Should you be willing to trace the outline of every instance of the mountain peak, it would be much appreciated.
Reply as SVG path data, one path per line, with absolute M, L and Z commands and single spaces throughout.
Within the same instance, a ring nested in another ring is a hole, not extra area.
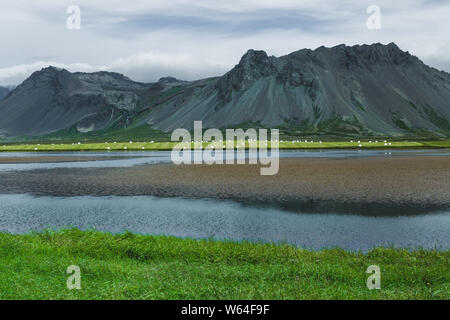
M 32 73 L 29 78 L 25 79 L 18 87 L 23 87 L 23 86 L 27 87 L 31 86 L 32 87 L 38 87 L 47 85 L 54 86 L 59 86 L 65 82 L 68 82 L 72 75 L 70 72 L 65 69 L 59 68 L 52 66 L 48 66 Z
M 391 42 L 386 46 L 393 48 L 395 48 L 399 50 L 401 49 L 395 44 L 397 43 Z
M 251 87 L 256 80 L 269 75 L 276 71 L 275 63 L 277 58 L 271 56 L 270 58 L 265 51 L 250 49 L 242 56 L 238 65 L 237 65 L 230 71 L 218 80 L 217 86 L 219 90 L 221 97 L 226 100 L 230 99 L 231 90 L 242 91 Z
M 248 61 L 254 59 L 261 59 L 268 58 L 268 57 L 267 53 L 263 50 L 258 50 L 250 49 L 242 56 L 241 61 Z
M 353 45 L 339 44 L 331 47 L 327 47 L 323 45 L 318 47 L 311 52 L 330 51 L 364 51 L 383 50 L 387 50 L 404 52 L 393 42 L 387 44 L 383 44 L 379 42 L 371 44 Z M 297 52 L 310 51 L 309 49 L 302 49 Z
M 50 66 L 42 68 L 39 72 L 51 73 L 60 72 L 64 70 L 67 71 L 67 70 L 53 66 L 50 65 Z
M 398 65 L 400 64 L 411 65 L 420 61 L 419 59 L 411 55 L 409 52 L 401 50 L 394 42 L 387 44 L 378 43 L 349 46 L 342 44 L 330 48 L 322 46 L 312 51 L 312 55 L 328 62 L 334 59 L 338 59 L 340 63 L 348 68 L 359 65 L 359 66 L 368 65 Z M 303 52 L 301 50 L 296 53 Z
M 171 76 L 165 76 L 167 77 L 162 77 L 157 81 L 160 83 L 166 84 L 171 83 L 183 82 L 183 81 Z
M 47 66 L 49 67 L 45 67 L 40 70 L 33 72 L 29 78 L 30 79 L 34 79 L 39 78 L 37 79 L 43 78 L 41 79 L 48 78 L 48 79 L 59 76 L 61 74 L 70 74 L 70 72 L 65 69 L 59 68 L 52 66 Z M 27 78 L 25 81 L 28 80 Z
M 266 52 L 262 50 L 258 50 L 250 49 L 241 57 L 241 59 L 238 65 L 238 66 L 243 67 L 251 68 L 252 67 L 257 67 L 263 65 L 267 65 L 271 63 L 270 59 Z

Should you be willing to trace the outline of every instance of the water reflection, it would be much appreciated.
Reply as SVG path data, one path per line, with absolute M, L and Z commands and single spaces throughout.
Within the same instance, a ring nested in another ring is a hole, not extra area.
M 0 231 L 15 233 L 25 233 L 33 230 L 54 229 L 73 227 L 118 233 L 126 230 L 144 234 L 161 234 L 181 237 L 227 239 L 238 241 L 285 242 L 310 249 L 340 247 L 345 249 L 366 251 L 376 246 L 392 246 L 405 248 L 450 249 L 450 212 L 439 212 L 432 214 L 415 216 L 375 217 L 335 214 L 297 214 L 271 208 L 260 208 L 242 205 L 233 201 L 195 200 L 176 198 L 156 198 L 147 196 L 129 197 L 35 197 L 28 195 L 0 195 Z

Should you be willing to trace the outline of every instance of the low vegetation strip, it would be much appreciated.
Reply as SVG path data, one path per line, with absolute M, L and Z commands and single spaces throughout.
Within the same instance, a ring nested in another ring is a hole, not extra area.
M 282 244 L 266 244 L 222 242 L 209 240 L 195 240 L 161 236 L 145 236 L 128 233 L 116 235 L 106 233 L 72 230 L 21 235 L 0 234 L 0 299 L 7 299 L 450 299 L 449 251 L 419 250 L 411 251 L 389 248 L 378 248 L 366 253 L 353 253 L 338 249 L 309 251 Z M 365 272 L 370 265 L 379 265 L 381 272 L 381 290 L 369 290 L 365 284 L 369 275 Z M 66 285 L 68 275 L 66 271 L 70 265 L 79 266 L 81 273 L 81 289 L 69 290 Z
M 94 143 L 86 142 L 63 143 L 7 144 L 0 144 L 0 152 L 5 151 L 21 152 L 26 151 L 95 151 L 141 151 L 145 150 L 149 151 L 168 150 L 172 150 L 174 146 L 179 142 L 137 142 L 129 141 L 127 142 L 114 142 Z M 279 149 L 376 149 L 411 148 L 450 148 L 450 140 L 434 141 L 372 141 L 351 141 L 333 142 L 305 140 L 297 141 L 283 141 L 279 142 Z M 249 148 L 249 143 L 236 143 L 234 147 L 241 148 Z M 270 148 L 272 144 L 260 141 L 259 146 Z M 203 149 L 212 143 L 203 142 Z M 217 142 L 213 145 L 220 147 L 220 142 Z M 190 147 L 194 149 L 194 143 L 190 143 Z M 185 147 L 189 147 L 188 142 Z

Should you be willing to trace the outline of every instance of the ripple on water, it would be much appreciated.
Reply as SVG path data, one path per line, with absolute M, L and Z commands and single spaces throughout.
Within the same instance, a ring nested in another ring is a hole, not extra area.
M 261 242 L 284 242 L 310 249 L 340 247 L 349 250 L 359 250 L 366 251 L 376 246 L 392 246 L 406 248 L 450 249 L 450 212 L 444 212 L 415 216 L 385 217 L 370 217 L 357 215 L 292 213 L 272 208 L 260 208 L 242 205 L 233 201 L 199 200 L 176 198 L 158 198 L 146 196 L 128 197 L 36 197 L 28 195 L 0 195 L 0 231 L 15 233 L 24 233 L 32 230 L 55 229 L 73 227 L 118 233 L 128 231 L 144 234 L 154 234 L 171 235 L 179 237 L 226 239 L 238 241 L 247 240 Z

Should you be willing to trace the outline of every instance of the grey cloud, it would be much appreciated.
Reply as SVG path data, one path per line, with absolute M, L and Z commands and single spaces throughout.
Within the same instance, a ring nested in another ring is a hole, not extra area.
M 0 32 L 0 37 L 8 42 L 7 49 L 0 50 L 0 85 L 20 82 L 35 69 L 46 63 L 54 63 L 75 69 L 84 66 L 84 71 L 102 68 L 122 72 L 139 81 L 151 81 L 170 74 L 187 80 L 221 74 L 237 63 L 241 55 L 249 48 L 266 50 L 269 54 L 280 55 L 303 48 L 313 48 L 323 45 L 332 46 L 340 43 L 357 44 L 393 41 L 434 67 L 450 71 L 450 39 L 447 34 L 450 29 L 450 7 L 447 1 L 433 1 L 413 0 L 396 1 L 380 0 L 376 2 L 382 8 L 382 30 L 370 31 L 365 27 L 366 9 L 373 1 L 348 0 L 342 3 L 329 0 L 306 1 L 284 0 L 275 1 L 257 0 L 231 0 L 218 2 L 205 0 L 140 1 L 136 0 L 76 0 L 82 11 L 82 30 L 69 32 L 65 27 L 66 7 L 73 2 L 45 0 L 37 1 L 18 0 L 2 4 L 0 18 L 4 25 Z

